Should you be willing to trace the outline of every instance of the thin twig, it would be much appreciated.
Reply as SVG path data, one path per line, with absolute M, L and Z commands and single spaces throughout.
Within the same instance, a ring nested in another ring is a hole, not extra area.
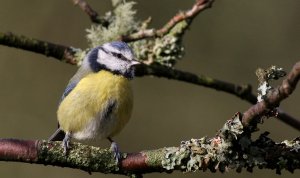
M 194 84 L 196 85 L 203 86 L 221 91 L 232 94 L 236 96 L 253 104 L 256 103 L 256 97 L 251 91 L 251 86 L 249 85 L 238 85 L 228 82 L 216 79 L 203 75 L 198 76 L 192 73 L 168 67 L 156 63 L 149 65 L 147 65 L 143 64 L 136 67 L 136 76 L 140 76 L 140 77 L 149 75 L 152 76 L 161 77 L 176 80 Z
M 161 37 L 168 33 L 175 25 L 184 20 L 186 20 L 190 25 L 192 21 L 199 13 L 208 8 L 211 7 L 214 0 L 197 0 L 191 9 L 188 10 L 184 12 L 180 12 L 170 19 L 162 28 L 157 30 L 153 29 L 149 29 L 143 30 L 137 32 L 126 36 L 123 36 L 119 39 L 126 42 L 128 42 L 136 41 L 147 38 Z M 189 25 L 185 28 L 187 29 Z
M 299 130 L 300 126 L 300 120 L 298 120 L 292 116 L 282 110 L 283 109 L 278 108 L 277 111 L 278 112 L 276 117 L 281 121 L 294 128 L 295 129 Z
M 94 23 L 100 24 L 104 26 L 108 26 L 108 21 L 107 21 L 104 19 L 100 17 L 99 17 L 98 13 L 94 10 L 92 8 L 85 0 L 72 0 L 74 4 L 74 5 L 78 5 L 82 11 L 83 11 L 89 16 L 91 21 Z

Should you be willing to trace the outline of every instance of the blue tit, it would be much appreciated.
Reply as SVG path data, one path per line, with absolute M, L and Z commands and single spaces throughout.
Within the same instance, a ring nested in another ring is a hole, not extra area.
M 117 145 L 111 138 L 119 133 L 130 119 L 133 105 L 133 96 L 130 81 L 134 76 L 134 66 L 140 63 L 134 59 L 134 53 L 127 44 L 116 40 L 115 42 L 107 43 L 92 49 L 84 59 L 81 66 L 76 73 L 71 79 L 68 84 L 63 95 L 57 111 L 57 115 L 59 126 L 58 130 L 48 139 L 51 141 L 63 141 L 63 145 L 65 153 L 69 147 L 69 142 L 71 138 L 82 140 L 93 139 L 97 138 L 101 139 L 106 138 L 112 143 L 111 147 L 115 153 L 116 160 L 120 158 L 120 156 Z

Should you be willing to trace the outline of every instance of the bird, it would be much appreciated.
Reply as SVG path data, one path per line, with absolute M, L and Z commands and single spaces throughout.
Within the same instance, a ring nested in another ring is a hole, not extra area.
M 140 62 L 135 59 L 133 51 L 125 42 L 119 41 L 113 41 L 94 48 L 89 51 L 83 60 L 81 66 L 75 74 L 70 80 L 62 96 L 57 110 L 58 128 L 52 136 L 47 140 L 52 141 L 62 141 L 62 146 L 66 154 L 70 146 L 71 137 L 79 140 L 108 139 L 111 143 L 111 148 L 117 161 L 121 158 L 118 145 L 111 138 L 119 133 L 130 119 L 133 106 L 133 93 L 130 82 L 134 77 L 135 68 Z

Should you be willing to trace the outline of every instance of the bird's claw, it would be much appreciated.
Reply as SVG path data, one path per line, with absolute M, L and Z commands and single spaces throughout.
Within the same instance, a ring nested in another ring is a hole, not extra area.
M 68 151 L 70 147 L 70 134 L 68 133 L 67 132 L 62 142 L 62 144 L 64 151 L 64 155 L 67 155 Z
M 113 153 L 113 155 L 116 161 L 117 165 L 120 163 L 121 158 L 121 154 L 119 150 L 119 148 L 116 142 L 111 142 L 111 148 L 110 149 Z

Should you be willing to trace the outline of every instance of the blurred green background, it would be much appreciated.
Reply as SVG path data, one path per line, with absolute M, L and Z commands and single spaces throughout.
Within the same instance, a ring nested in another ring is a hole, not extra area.
M 272 65 L 278 65 L 289 71 L 295 62 L 300 59 L 300 10 L 300 0 L 264 0 L 260 1 L 240 0 L 216 0 L 213 7 L 198 16 L 185 36 L 184 40 L 186 54 L 176 67 L 183 70 L 205 75 L 239 84 L 252 84 L 255 90 L 257 85 L 255 71 L 259 67 L 268 67 Z M 176 146 L 183 140 L 205 136 L 211 136 L 237 111 L 245 111 L 250 105 L 246 102 L 234 96 L 221 92 L 187 83 L 152 77 L 143 77 L 132 81 L 135 92 L 135 104 L 132 119 L 122 132 L 115 139 L 119 144 L 122 151 L 131 152 L 168 146 Z M 56 112 L 58 101 L 69 79 L 75 72 L 77 68 L 45 56 L 0 45 L 0 138 L 47 139 L 56 128 Z M 0 31 L 5 32 L 9 31 L 30 37 L 76 47 L 86 48 L 85 29 L 91 25 L 88 17 L 77 7 L 73 6 L 70 0 L 54 0 L 50 1 L 32 0 L 0 0 Z M 94 173 L 90 176 L 85 172 L 68 168 L 7 162 L 0 162 L 0 176 L 17 178 L 30 177 L 42 177 L 46 178 L 61 177 L 117 177 L 119 176 Z M 139 0 L 136 6 L 139 19 L 145 19 L 151 15 L 153 19 L 153 27 L 159 28 L 177 12 L 191 7 L 195 0 L 178 1 L 170 0 L 161 0 L 143 1 Z M 179 172 L 171 174 L 149 174 L 144 177 L 242 177 L 278 177 L 274 171 L 255 169 L 253 174 L 243 171 L 240 175 L 233 170 L 224 174 L 219 173 L 201 172 L 183 174 Z M 268 119 L 264 125 L 260 125 L 261 131 L 271 131 L 270 137 L 278 141 L 299 136 L 299 132 L 275 119 Z M 300 118 L 299 102 L 300 96 L 300 91 L 298 87 L 291 97 L 282 103 L 281 107 L 292 115 Z M 109 0 L 103 1 L 90 0 L 89 2 L 101 15 L 112 7 Z M 293 175 L 283 170 L 283 177 L 299 177 L 299 169 Z M 99 146 L 109 147 L 109 143 L 105 140 Z

